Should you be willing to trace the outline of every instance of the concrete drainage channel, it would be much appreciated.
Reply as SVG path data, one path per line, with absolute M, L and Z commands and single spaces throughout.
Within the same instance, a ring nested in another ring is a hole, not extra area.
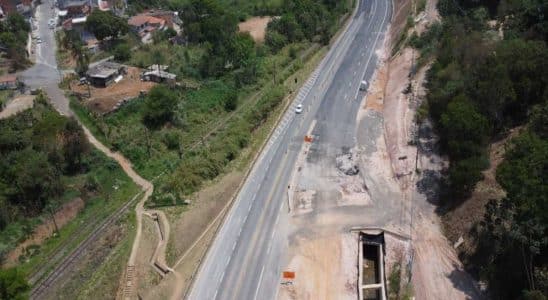
M 388 299 L 387 280 L 387 273 L 395 266 L 393 261 L 395 249 L 402 245 L 409 244 L 410 240 L 410 236 L 397 232 L 378 227 L 367 227 L 361 228 L 355 227 L 350 230 L 358 235 L 358 285 L 358 300 L 384 300 Z
M 385 279 L 384 259 L 385 255 L 385 251 L 384 232 L 376 234 L 372 234 L 361 232 L 359 239 L 359 299 L 368 300 L 385 300 L 387 297 Z

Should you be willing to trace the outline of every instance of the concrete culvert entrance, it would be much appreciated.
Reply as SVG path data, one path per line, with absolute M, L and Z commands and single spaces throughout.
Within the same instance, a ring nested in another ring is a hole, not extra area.
M 359 270 L 359 287 L 360 299 L 365 300 L 382 300 L 386 299 L 384 272 L 384 257 L 385 253 L 384 246 L 384 233 L 376 234 L 372 234 L 360 233 Z

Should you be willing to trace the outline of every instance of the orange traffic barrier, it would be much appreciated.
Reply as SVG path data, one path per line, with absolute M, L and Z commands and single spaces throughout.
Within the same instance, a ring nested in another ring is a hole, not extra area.
M 284 271 L 283 274 L 283 278 L 286 279 L 294 279 L 295 277 L 295 272 L 289 271 Z

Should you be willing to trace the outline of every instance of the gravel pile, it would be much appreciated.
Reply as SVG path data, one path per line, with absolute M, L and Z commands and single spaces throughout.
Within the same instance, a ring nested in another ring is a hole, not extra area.
M 358 175 L 359 171 L 357 164 L 354 160 L 354 156 L 352 152 L 348 152 L 350 153 L 343 154 L 336 157 L 336 168 L 345 174 L 351 176 Z

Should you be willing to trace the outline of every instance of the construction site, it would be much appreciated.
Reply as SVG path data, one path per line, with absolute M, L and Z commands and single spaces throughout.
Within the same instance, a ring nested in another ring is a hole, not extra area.
M 436 177 L 448 162 L 432 150 L 438 138 L 428 129 L 428 123 L 417 125 L 415 114 L 425 95 L 423 85 L 428 64 L 414 71 L 416 51 L 404 46 L 392 53 L 396 42 L 404 30 L 420 32 L 439 19 L 435 0 L 427 1 L 424 13 L 412 14 L 415 8 L 411 0 L 395 0 L 392 21 L 383 44 L 376 51 L 378 64 L 368 90 L 360 102 L 355 131 L 355 147 L 334 148 L 326 142 L 329 138 L 315 133 L 321 124 L 313 122 L 298 155 L 288 186 L 287 203 L 289 213 L 283 228 L 288 232 L 287 251 L 283 256 L 283 272 L 279 273 L 277 299 L 388 299 L 414 297 L 418 299 L 458 299 L 477 298 L 480 294 L 476 283 L 464 270 L 453 249 L 442 232 L 439 218 L 435 212 Z M 136 266 L 151 265 L 154 270 L 140 267 L 140 279 L 132 277 L 132 285 L 137 282 L 138 293 L 146 298 L 171 297 L 188 293 L 197 269 L 188 269 L 194 260 L 200 264 L 225 213 L 227 206 L 205 207 L 202 213 L 219 212 L 201 235 L 185 241 L 187 250 L 172 268 L 158 266 L 158 252 L 165 248 L 162 233 L 157 245 L 139 253 L 136 259 Z M 405 25 L 409 15 L 415 15 L 415 26 L 409 28 Z M 153 230 L 149 221 L 144 221 L 148 230 Z M 237 191 L 235 180 L 229 190 Z M 161 232 L 163 220 L 156 231 Z M 227 185 L 224 178 L 219 184 Z M 410 85 L 411 91 L 405 92 Z

